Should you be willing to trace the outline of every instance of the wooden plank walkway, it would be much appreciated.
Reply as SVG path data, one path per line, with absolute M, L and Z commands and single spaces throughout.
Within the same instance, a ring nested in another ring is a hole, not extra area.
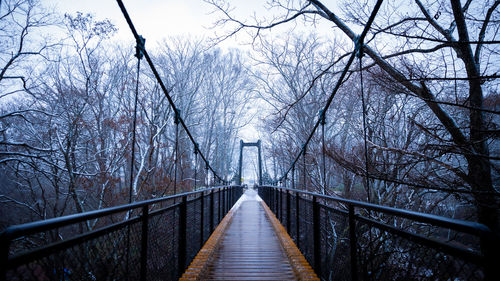
M 312 280 L 318 280 L 307 262 L 288 235 L 268 208 L 262 202 L 257 200 L 256 191 L 248 190 L 245 194 L 245 200 L 239 202 L 239 207 L 229 212 L 227 217 L 220 224 L 180 280 L 301 280 L 305 279 Z
M 206 280 L 296 280 L 295 274 L 274 230 L 261 205 L 254 197 L 254 200 L 249 200 L 243 201 L 234 216 L 222 239 L 205 276 Z

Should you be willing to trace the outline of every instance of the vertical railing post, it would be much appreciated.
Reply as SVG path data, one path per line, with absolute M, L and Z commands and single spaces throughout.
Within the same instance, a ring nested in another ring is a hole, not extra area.
M 287 190 L 286 195 L 286 211 L 287 217 L 286 228 L 289 234 L 291 233 L 290 224 L 291 226 L 291 217 L 290 210 L 291 210 L 290 206 L 291 202 L 291 197 L 290 192 L 291 191 Z
M 273 192 L 272 187 L 267 187 L 263 189 L 265 191 L 266 195 L 267 202 L 266 202 L 271 209 L 273 208 L 272 201 L 272 196 Z
M 141 241 L 141 265 L 140 278 L 142 281 L 147 280 L 147 260 L 148 232 L 148 227 L 149 209 L 149 205 L 148 207 L 147 205 L 142 207 L 142 216 L 141 221 L 142 219 Z
M 320 215 L 320 206 L 317 200 L 317 196 L 313 196 L 313 226 L 314 260 L 314 268 L 317 275 L 321 277 L 321 240 Z
M 357 251 L 356 230 L 355 221 L 354 206 L 351 204 L 349 204 L 348 208 L 349 232 L 350 245 L 351 273 L 351 280 L 356 281 L 358 280 L 357 275 L 358 270 L 357 265 Z
M 279 191 L 279 212 L 280 222 L 283 222 L 283 199 L 282 201 L 283 193 L 281 188 Z
M 232 186 L 231 188 L 230 186 L 232 197 L 232 202 L 231 206 L 233 206 L 235 204 L 236 200 L 237 193 L 238 191 L 236 187 Z
M 220 187 L 218 190 L 218 219 L 217 224 L 219 224 L 221 220 L 221 210 L 222 193 Z
M 219 222 L 223 219 L 225 211 L 225 202 L 224 193 L 225 189 L 224 188 L 220 188 L 219 191 L 221 193 L 220 196 L 221 200 L 220 205 L 220 213 Z
M 276 217 L 277 217 L 279 221 L 280 219 L 280 213 L 281 209 L 280 202 L 280 197 L 281 193 L 279 188 L 276 188 L 276 207 L 277 205 L 276 212 Z
M 205 193 L 203 190 L 201 193 L 200 212 L 200 250 L 203 246 L 204 242 L 204 209 Z
M 274 187 L 269 187 L 269 203 L 268 201 L 269 206 L 273 212 L 274 213 L 275 213 L 275 209 L 274 194 Z
M 210 197 L 209 214 L 209 219 L 210 235 L 214 230 L 214 206 L 214 189 L 210 190 Z
M 231 189 L 232 198 L 232 202 L 231 206 L 232 206 L 236 203 L 236 199 L 237 193 L 238 192 L 237 188 L 233 186 L 234 187 L 230 187 Z
M 296 212 L 296 244 L 299 249 L 300 249 L 300 218 L 299 216 L 300 212 L 299 203 L 300 199 L 300 195 L 297 191 L 296 193 L 296 200 L 295 204 L 296 204 L 295 208 Z
M 277 199 L 278 195 L 278 191 L 276 187 L 273 187 L 273 202 L 274 208 L 274 212 L 277 216 L 278 208 L 278 201 Z
M 227 201 L 226 198 L 226 187 L 223 187 L 222 190 L 222 209 L 223 209 L 221 218 L 223 218 L 226 213 L 227 208 L 226 201 Z
M 178 257 L 177 255 L 178 261 L 178 278 L 182 275 L 185 269 L 186 263 L 186 249 L 187 243 L 186 239 L 187 217 L 187 196 L 183 196 L 181 202 L 179 206 L 179 217 L 178 240 Z
M 269 204 L 270 207 L 273 212 L 274 213 L 275 213 L 275 209 L 276 205 L 275 200 L 275 191 L 274 187 L 271 187 L 270 190 L 270 200 Z
M 230 191 L 229 187 L 225 187 L 226 191 L 226 215 L 229 210 L 230 206 Z
M 268 186 L 262 188 L 263 192 L 263 195 L 265 195 L 265 198 L 263 198 L 266 203 L 271 210 L 271 212 L 273 207 L 271 203 L 272 197 L 272 187 Z
M 234 204 L 233 195 L 233 187 L 232 189 L 229 185 L 228 187 L 228 191 L 229 205 L 229 211 Z
M 276 196 L 275 200 L 276 202 L 275 201 L 276 207 L 276 217 L 277 217 L 279 221 L 280 219 L 280 203 L 279 205 L 280 201 L 280 191 L 278 187 L 276 187 Z
M 281 206 L 282 208 L 281 203 L 281 190 L 278 188 L 276 188 L 277 194 L 277 216 L 279 221 L 281 222 Z

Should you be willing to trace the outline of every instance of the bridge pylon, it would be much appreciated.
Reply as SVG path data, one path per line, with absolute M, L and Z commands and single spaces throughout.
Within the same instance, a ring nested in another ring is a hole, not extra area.
M 246 147 L 257 147 L 258 149 L 258 169 L 259 185 L 262 185 L 262 166 L 261 145 L 261 139 L 256 142 L 245 142 L 242 140 L 240 140 L 240 152 L 239 156 L 238 173 L 238 181 L 240 186 L 242 183 L 242 170 L 243 152 L 243 148 Z

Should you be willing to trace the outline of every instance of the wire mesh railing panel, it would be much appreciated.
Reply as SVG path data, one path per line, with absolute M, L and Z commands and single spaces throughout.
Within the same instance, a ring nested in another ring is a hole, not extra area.
M 480 257 L 475 258 L 473 257 L 466 259 L 457 255 L 449 254 L 442 250 L 431 246 L 420 243 L 416 243 L 409 239 L 400 236 L 396 233 L 378 228 L 376 226 L 358 221 L 356 225 L 357 239 L 358 266 L 362 280 L 484 280 L 485 276 Z
M 211 227 L 215 228 L 226 211 L 235 201 L 228 196 L 230 189 L 234 189 L 235 199 L 241 195 L 241 187 L 225 187 L 187 193 L 84 213 L 11 227 L 0 234 L 0 280 L 174 280 L 178 278 L 202 246 L 202 228 L 207 239 L 211 233 Z M 22 245 L 34 244 L 33 241 L 21 241 L 36 237 L 43 237 L 52 233 L 74 233 L 65 240 L 62 235 L 56 242 L 43 243 L 40 247 L 30 246 L 22 253 Z M 81 230 L 83 225 L 97 218 L 113 223 L 87 232 Z M 213 211 L 212 226 L 208 219 Z M 131 214 L 135 214 L 133 218 L 129 218 Z M 225 202 L 226 206 L 218 204 Z
M 186 260 L 185 264 L 189 264 L 195 256 L 201 247 L 201 210 L 200 212 L 202 198 L 200 197 L 187 202 L 187 216 L 186 220 L 187 224 L 186 235 L 187 246 L 186 253 Z
M 173 280 L 178 276 L 177 267 L 178 243 L 178 221 L 178 207 L 174 207 L 160 213 L 152 215 L 149 220 L 148 231 L 148 271 L 148 280 Z
M 133 280 L 139 278 L 141 227 L 142 223 L 139 221 L 128 225 L 123 225 L 117 229 L 103 234 L 95 238 L 83 241 L 60 250 L 54 249 L 51 253 L 9 269 L 6 273 L 6 280 L 115 280 L 119 279 L 124 280 Z
M 314 255 L 313 250 L 314 246 L 313 235 L 313 218 L 312 201 L 301 197 L 299 199 L 299 233 L 298 244 L 299 248 L 307 260 L 310 264 L 314 264 Z
M 287 215 L 288 217 L 287 210 L 287 196 L 286 192 L 281 192 L 280 197 L 281 195 L 280 206 L 280 220 L 283 225 L 286 226 L 287 222 Z
M 202 198 L 203 202 L 203 212 L 204 216 L 203 225 L 203 239 L 202 244 L 207 241 L 210 236 L 211 232 L 210 227 L 210 216 L 209 218 L 210 212 L 210 196 L 205 196 Z
M 322 205 L 320 208 L 320 223 L 321 267 L 321 273 L 318 273 L 323 280 L 351 280 L 350 270 L 350 257 L 348 219 L 348 213 Z
M 296 196 L 297 196 L 294 192 L 292 195 L 291 193 L 290 208 L 290 229 L 287 229 L 288 232 L 291 238 L 297 243 L 297 227 L 296 218 L 297 214 L 296 201 Z
M 218 191 L 213 193 L 213 197 L 212 197 L 214 201 L 213 204 L 214 208 L 213 209 L 213 225 L 214 227 L 218 225 L 219 221 L 219 215 L 220 211 L 219 204 L 219 193 Z
M 471 222 L 457 220 L 345 199 L 302 191 L 270 186 L 261 186 L 258 193 L 270 207 L 280 198 L 274 189 L 290 192 L 290 212 L 291 216 L 289 233 L 305 257 L 322 280 L 496 280 L 498 269 L 493 260 L 498 260 L 497 253 L 487 249 L 495 249 L 495 236 L 486 226 Z M 275 213 L 286 212 L 286 204 L 277 205 L 282 208 Z

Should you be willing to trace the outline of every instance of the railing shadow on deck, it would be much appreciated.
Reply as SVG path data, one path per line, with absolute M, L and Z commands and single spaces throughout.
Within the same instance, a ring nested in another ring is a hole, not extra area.
M 489 228 L 479 223 L 464 221 L 335 197 L 295 189 L 273 186 L 259 186 L 259 195 L 276 215 L 320 278 L 326 280 L 498 280 L 499 268 L 497 263 L 499 253 L 491 251 L 497 247 L 495 236 Z
M 114 207 L 24 224 L 9 227 L 0 234 L 0 280 L 175 280 L 180 276 L 218 224 L 242 194 L 242 186 L 221 186 Z

